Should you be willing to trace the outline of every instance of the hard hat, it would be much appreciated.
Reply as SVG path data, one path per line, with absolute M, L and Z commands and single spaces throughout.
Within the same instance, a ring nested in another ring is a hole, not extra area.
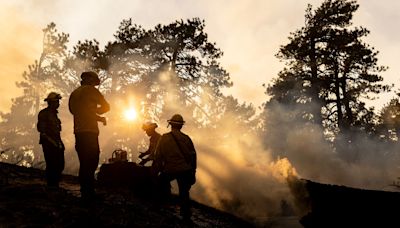
M 81 74 L 81 78 L 83 81 L 92 80 L 93 80 L 93 83 L 94 81 L 96 85 L 99 85 L 100 84 L 100 80 L 97 73 L 92 71 L 86 71 L 88 72 L 84 72 Z
M 62 98 L 61 95 L 55 92 L 50 92 L 47 97 L 47 98 L 44 99 L 44 101 L 51 101 L 58 100 Z
M 184 118 L 179 114 L 176 114 L 172 116 L 171 119 L 170 119 L 166 121 L 170 124 L 180 124 L 182 125 L 186 122 L 182 119 Z
M 158 127 L 158 125 L 156 123 L 152 122 L 147 122 L 142 125 L 142 129 L 145 131 L 150 129 L 154 129 Z

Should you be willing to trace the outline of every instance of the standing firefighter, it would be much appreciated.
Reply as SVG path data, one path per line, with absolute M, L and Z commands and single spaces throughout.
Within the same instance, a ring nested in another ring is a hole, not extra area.
M 147 151 L 140 154 L 139 157 L 141 159 L 140 165 L 144 165 L 149 161 L 154 161 L 154 155 L 157 144 L 161 136 L 155 129 L 159 126 L 155 123 L 151 122 L 147 122 L 142 125 L 142 128 L 150 138 L 150 142 L 149 147 Z M 148 156 L 145 158 L 143 157 Z
M 80 190 L 83 199 L 91 199 L 95 196 L 94 185 L 95 180 L 93 176 L 98 165 L 100 152 L 98 138 L 99 133 L 98 122 L 103 122 L 103 125 L 106 125 L 106 118 L 98 116 L 109 111 L 110 107 L 108 103 L 103 96 L 95 86 L 99 85 L 100 81 L 98 75 L 94 72 L 83 72 L 81 75 L 81 86 L 73 91 L 69 99 L 69 107 L 70 111 L 73 115 L 74 119 L 75 146 L 80 163 L 79 176 L 79 180 L 81 188 Z
M 45 100 L 49 106 L 39 112 L 38 117 L 37 129 L 40 134 L 40 140 L 39 142 L 42 146 L 45 160 L 46 164 L 46 173 L 47 185 L 50 187 L 58 187 L 61 177 L 62 172 L 64 168 L 64 145 L 62 141 L 60 136 L 61 128 L 61 122 L 57 115 L 60 104 L 59 101 L 61 98 L 60 94 L 54 92 L 50 92 Z
M 182 116 L 176 113 L 168 122 L 171 127 L 171 132 L 162 135 L 157 145 L 155 157 L 155 170 L 160 173 L 159 178 L 162 197 L 167 197 L 170 193 L 170 181 L 177 179 L 178 184 L 180 203 L 180 213 L 185 221 L 191 221 L 190 200 L 189 193 L 191 186 L 195 183 L 196 163 L 196 152 L 191 138 L 187 135 L 181 132 L 181 128 L 185 123 Z

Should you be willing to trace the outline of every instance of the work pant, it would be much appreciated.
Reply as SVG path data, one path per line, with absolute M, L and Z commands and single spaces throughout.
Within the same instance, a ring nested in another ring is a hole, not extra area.
M 58 187 L 59 183 L 61 179 L 62 172 L 64 168 L 65 163 L 64 158 L 64 149 L 55 146 L 51 143 L 45 140 L 42 140 L 41 144 L 42 144 L 43 151 L 46 164 L 46 175 L 47 185 L 50 186 L 54 186 Z
M 190 199 L 189 192 L 192 184 L 192 172 L 193 171 L 189 170 L 188 171 L 184 171 L 171 174 L 172 173 L 162 173 L 159 177 L 160 193 L 162 198 L 164 198 L 168 197 L 171 192 L 170 182 L 176 179 L 178 184 L 179 192 L 180 209 L 180 213 L 183 218 L 188 219 L 191 217 L 190 203 Z
M 97 133 L 85 132 L 75 133 L 75 137 L 76 141 L 75 147 L 77 152 L 80 163 L 79 176 L 79 180 L 81 188 L 80 190 L 82 197 L 88 197 L 93 196 L 95 192 L 94 190 L 95 180 L 94 175 L 97 168 L 98 167 L 100 150 L 99 148 L 98 135 Z

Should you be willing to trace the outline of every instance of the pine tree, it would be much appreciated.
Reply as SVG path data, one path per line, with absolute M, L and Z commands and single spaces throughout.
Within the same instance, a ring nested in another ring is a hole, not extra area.
M 61 93 L 63 96 L 68 91 L 61 89 L 66 87 L 65 82 L 65 74 L 64 61 L 67 57 L 67 52 L 68 34 L 58 32 L 54 23 L 50 23 L 43 31 L 43 49 L 38 61 L 28 67 L 28 71 L 23 73 L 23 81 L 17 83 L 17 87 L 23 89 L 23 95 L 13 99 L 10 113 L 0 113 L 3 120 L 0 124 L 1 148 L 11 148 L 1 159 L 13 163 L 20 163 L 27 166 L 32 166 L 42 157 L 36 126 L 38 113 L 45 103 L 43 100 L 51 90 Z
M 327 139 L 334 141 L 339 145 L 348 144 L 353 141 L 352 134 L 362 131 L 370 133 L 374 131 L 373 127 L 374 117 L 373 110 L 367 108 L 364 101 L 371 98 L 371 94 L 377 94 L 389 90 L 390 87 L 381 83 L 383 79 L 379 74 L 387 68 L 377 65 L 377 51 L 361 40 L 370 32 L 365 28 L 352 26 L 352 18 L 359 6 L 356 1 L 340 0 L 325 0 L 315 11 L 310 4 L 307 8 L 305 18 L 305 26 L 293 33 L 289 38 L 289 43 L 281 47 L 277 56 L 281 60 L 285 61 L 287 66 L 282 70 L 272 84 L 267 87 L 267 94 L 271 96 L 271 100 L 267 104 L 266 108 L 277 103 L 291 106 L 297 110 L 294 121 L 312 123 L 323 128 Z M 346 150 L 346 146 L 339 150 Z

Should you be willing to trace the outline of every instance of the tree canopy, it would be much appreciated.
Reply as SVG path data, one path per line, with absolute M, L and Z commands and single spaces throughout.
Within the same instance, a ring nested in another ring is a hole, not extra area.
M 272 84 L 267 87 L 267 94 L 272 97 L 267 106 L 276 102 L 287 105 L 292 105 L 297 111 L 296 121 L 304 121 L 316 124 L 324 128 L 326 137 L 330 140 L 339 140 L 341 136 L 357 130 L 369 131 L 373 116 L 373 110 L 366 107 L 365 100 L 372 98 L 374 94 L 378 94 L 389 90 L 390 86 L 382 84 L 383 78 L 378 74 L 386 69 L 386 67 L 378 66 L 377 52 L 362 40 L 369 32 L 366 28 L 353 26 L 352 21 L 353 15 L 359 6 L 356 1 L 338 0 L 326 0 L 315 11 L 310 4 L 305 13 L 305 26 L 291 34 L 288 45 L 282 45 L 276 57 L 286 62 L 286 66 L 279 74 Z M 352 141 L 346 135 L 344 141 Z
M 121 113 L 129 106 L 135 107 L 140 116 L 140 121 L 150 120 L 158 122 L 164 121 L 177 112 L 182 112 L 186 118 L 191 120 L 200 128 L 214 128 L 219 124 L 218 120 L 232 112 L 238 111 L 238 121 L 246 122 L 254 113 L 253 105 L 241 104 L 234 98 L 223 95 L 220 89 L 233 86 L 228 73 L 220 64 L 219 60 L 223 53 L 215 43 L 210 42 L 204 30 L 206 23 L 198 18 L 178 20 L 167 25 L 157 25 L 152 29 L 147 30 L 133 23 L 131 19 L 123 20 L 114 35 L 114 39 L 102 48 L 96 39 L 79 41 L 73 46 L 72 51 L 68 50 L 69 35 L 58 32 L 54 23 L 49 24 L 44 30 L 43 49 L 41 56 L 24 74 L 24 80 L 17 85 L 24 90 L 24 94 L 13 101 L 11 113 L 2 113 L 2 148 L 13 146 L 12 154 L 25 154 L 24 161 L 31 165 L 36 161 L 41 159 L 40 149 L 36 141 L 38 137 L 35 130 L 37 114 L 43 106 L 43 100 L 50 91 L 58 91 L 65 99 L 79 85 L 81 72 L 91 70 L 98 72 L 101 82 L 100 89 L 112 105 L 112 111 L 108 116 L 111 127 L 104 131 L 112 137 L 108 150 L 119 146 L 132 151 L 135 144 L 140 144 L 143 134 L 132 134 L 132 128 L 128 128 L 121 120 Z M 65 106 L 60 107 L 60 116 L 65 124 L 72 118 Z M 62 124 L 66 132 L 73 126 Z M 31 140 L 21 139 L 19 135 L 24 135 Z M 134 131 L 141 131 L 137 123 Z M 66 141 L 72 141 L 70 136 L 66 136 Z M 11 161 L 12 156 L 5 158 Z

